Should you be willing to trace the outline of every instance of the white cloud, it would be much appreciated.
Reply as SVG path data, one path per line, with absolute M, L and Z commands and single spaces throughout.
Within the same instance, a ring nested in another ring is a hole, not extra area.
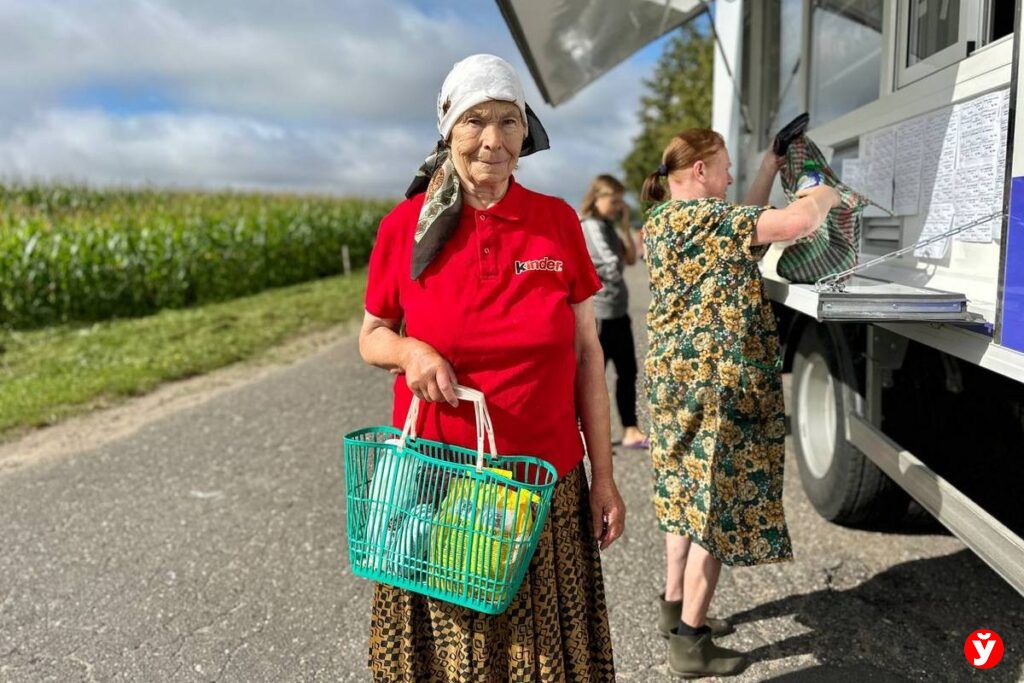
M 150 0 L 128 3 L 111 1 L 26 3 L 9 0 L 0 4 L 0 46 L 0 75 L 3 91 L 33 95 L 99 83 L 119 82 L 166 87 L 185 104 L 236 113 L 329 121 L 336 118 L 401 116 L 405 110 L 395 99 L 433 106 L 436 77 L 467 52 L 483 50 L 499 36 L 497 28 L 483 33 L 449 18 L 427 18 L 411 7 L 395 2 L 287 3 L 287 13 L 271 3 L 186 3 Z
M 522 160 L 519 177 L 527 186 L 577 202 L 593 174 L 616 172 L 636 132 L 635 113 L 642 74 L 627 62 L 559 109 L 544 106 L 493 4 L 489 22 L 478 4 L 448 2 L 425 14 L 404 2 L 270 2 L 266 0 L 209 3 L 196 0 L 142 0 L 131 3 L 103 0 L 23 2 L 0 0 L 0 117 L 0 176 L 73 179 L 98 184 L 151 183 L 184 186 L 294 188 L 348 194 L 399 196 L 435 137 L 434 110 L 437 88 L 452 63 L 472 52 L 490 51 L 511 59 L 527 82 L 528 97 L 549 130 L 553 149 Z M 116 107 L 78 106 L 72 97 L 97 87 L 157 93 L 170 104 L 157 111 L 116 111 Z
M 417 141 L 405 128 L 350 128 L 343 131 L 290 128 L 249 119 L 214 115 L 152 114 L 129 117 L 112 117 L 97 111 L 53 110 L 15 129 L 0 144 L 0 166 L 7 177 L 118 185 L 153 184 L 183 187 L 292 189 L 355 195 L 397 196 L 414 169 L 419 154 L 414 151 Z M 406 172 L 397 179 L 399 168 Z

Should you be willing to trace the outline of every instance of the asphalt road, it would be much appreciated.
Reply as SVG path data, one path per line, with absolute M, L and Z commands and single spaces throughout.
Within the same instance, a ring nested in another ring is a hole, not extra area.
M 361 364 L 352 337 L 320 353 L 150 423 L 131 434 L 89 450 L 0 467 L 0 681 L 364 681 L 370 584 L 350 575 L 344 546 L 341 436 L 350 429 L 378 423 L 389 414 L 389 376 Z M 790 459 L 785 503 L 797 560 L 782 565 L 725 570 L 712 612 L 732 617 L 739 629 L 723 643 L 750 653 L 752 665 L 737 681 L 1020 680 L 1024 655 L 1024 600 L 952 537 L 932 530 L 897 534 L 847 530 L 825 523 L 809 508 Z M 617 477 L 629 510 L 626 536 L 605 553 L 605 568 L 619 681 L 668 681 L 664 642 L 655 634 L 656 600 L 663 572 L 662 542 L 649 501 L 650 473 L 645 453 L 630 451 L 617 455 Z M 965 637 L 976 628 L 996 629 L 1007 645 L 1003 661 L 989 672 L 970 669 L 963 655 Z M 635 327 L 641 332 L 644 274 L 635 268 L 631 275 Z

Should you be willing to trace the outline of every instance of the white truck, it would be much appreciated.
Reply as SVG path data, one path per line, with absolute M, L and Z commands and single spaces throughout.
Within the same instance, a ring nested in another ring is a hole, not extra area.
M 800 112 L 810 112 L 808 135 L 827 153 L 836 172 L 882 207 L 866 211 L 860 247 L 860 267 L 844 287 L 789 283 L 775 273 L 778 245 L 762 264 L 768 293 L 775 304 L 787 368 L 792 371 L 791 429 L 803 487 L 819 514 L 839 524 L 876 526 L 897 522 L 915 503 L 933 515 L 1020 592 L 1024 593 L 1024 334 L 1024 145 L 1013 145 L 1024 93 L 1021 87 L 1021 0 L 559 0 L 496 0 L 544 98 L 555 107 L 647 43 L 701 15 L 716 40 L 713 127 L 725 135 L 741 188 L 751 178 L 775 131 Z

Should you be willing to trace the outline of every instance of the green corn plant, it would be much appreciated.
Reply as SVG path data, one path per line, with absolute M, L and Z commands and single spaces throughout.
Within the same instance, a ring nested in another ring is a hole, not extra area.
M 146 315 L 167 308 L 178 308 L 228 299 L 339 273 L 342 269 L 341 250 L 347 245 L 353 266 L 365 265 L 380 218 L 392 207 L 392 201 L 270 194 L 175 192 L 151 189 L 99 189 L 77 186 L 0 184 L 0 327 L 29 328 L 70 321 L 89 321 Z

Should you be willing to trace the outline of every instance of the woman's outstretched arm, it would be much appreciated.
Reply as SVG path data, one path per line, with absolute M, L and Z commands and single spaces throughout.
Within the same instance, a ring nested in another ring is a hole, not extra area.
M 769 149 L 765 154 L 757 174 L 754 180 L 743 199 L 743 205 L 763 206 L 768 204 L 775 177 L 785 160 L 785 157 L 777 156 Z

